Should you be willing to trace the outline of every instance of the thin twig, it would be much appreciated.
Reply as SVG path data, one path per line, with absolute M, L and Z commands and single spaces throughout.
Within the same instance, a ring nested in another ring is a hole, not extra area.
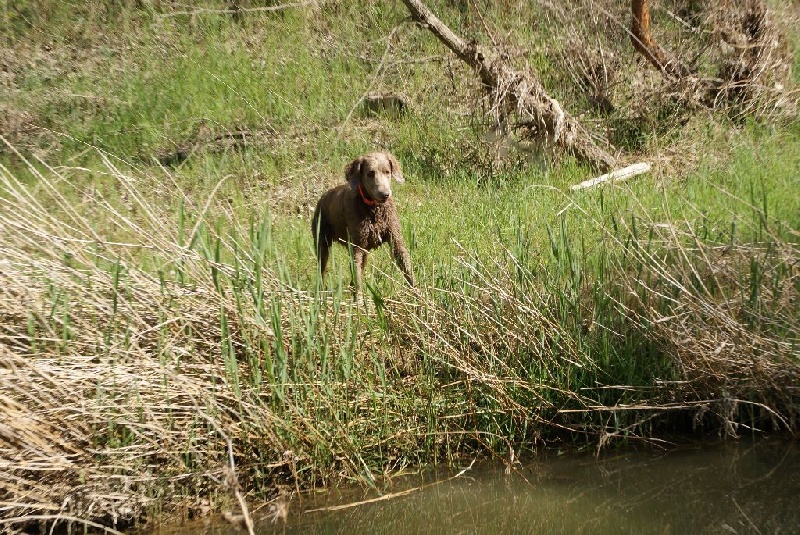
M 473 459 L 469 466 L 465 467 L 455 475 L 449 478 L 444 480 L 394 493 L 387 494 L 376 498 L 335 506 L 311 509 L 304 512 L 308 513 L 326 511 L 337 511 L 357 507 L 362 505 L 380 502 L 389 500 L 408 495 L 418 491 L 439 485 L 453 480 L 461 476 L 473 467 L 476 459 Z
M 113 535 L 125 535 L 121 532 L 116 530 L 89 520 L 68 515 L 59 514 L 57 515 L 28 515 L 10 518 L 0 518 L 0 525 L 24 524 L 33 521 L 65 521 L 79 524 L 93 528 L 100 529 L 105 533 L 109 533 Z
M 392 45 L 392 39 L 397 32 L 404 24 L 396 25 L 387 37 L 387 44 L 379 63 L 371 77 L 367 88 L 355 103 L 338 129 L 338 137 L 341 138 L 351 118 L 355 111 L 361 103 L 371 91 L 384 67 Z
M 236 470 L 233 447 L 232 441 L 228 435 L 219 425 L 215 419 L 211 417 L 203 411 L 199 411 L 201 417 L 211 424 L 218 434 L 226 441 L 228 457 L 228 465 L 229 473 L 226 479 L 229 489 L 233 493 L 239 504 L 247 530 L 249 535 L 254 535 L 254 525 L 245 499 L 241 492 Z
M 231 175 L 224 175 L 217 183 L 211 192 L 208 196 L 206 201 L 190 234 L 187 243 L 186 241 L 187 246 L 192 243 L 200 226 L 205 220 L 205 215 L 211 203 L 217 192 L 222 185 Z
M 310 0 L 302 2 L 291 3 L 274 6 L 267 6 L 247 8 L 229 9 L 213 9 L 201 8 L 189 11 L 179 11 L 155 15 L 159 18 L 167 18 L 171 17 L 201 15 L 209 14 L 213 15 L 234 14 L 254 12 L 271 12 L 288 9 L 308 6 L 317 4 L 317 0 Z

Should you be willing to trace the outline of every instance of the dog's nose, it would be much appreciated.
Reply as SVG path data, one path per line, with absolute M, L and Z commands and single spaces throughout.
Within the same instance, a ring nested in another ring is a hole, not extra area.
M 379 192 L 378 195 L 378 199 L 380 202 L 384 202 L 389 199 L 390 195 L 391 197 L 391 192 Z

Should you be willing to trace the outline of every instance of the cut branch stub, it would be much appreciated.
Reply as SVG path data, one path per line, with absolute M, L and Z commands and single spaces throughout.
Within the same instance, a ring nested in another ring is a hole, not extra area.
M 717 7 L 706 7 L 711 13 L 710 19 L 714 33 L 722 37 L 709 46 L 731 48 L 731 52 L 722 51 L 721 59 L 716 59 L 716 72 L 709 76 L 700 76 L 697 69 L 691 69 L 676 59 L 672 59 L 655 41 L 651 34 L 651 23 L 648 0 L 631 0 L 631 41 L 635 49 L 641 54 L 666 77 L 682 84 L 681 98 L 710 108 L 727 107 L 741 116 L 749 114 L 783 115 L 794 118 L 793 106 L 787 106 L 789 101 L 783 88 L 790 79 L 791 54 L 786 52 L 787 48 L 782 44 L 785 40 L 769 16 L 768 3 L 764 0 L 749 0 L 738 2 L 724 10 Z
M 615 160 L 611 154 L 595 144 L 590 135 L 572 116 L 565 112 L 557 101 L 548 95 L 536 77 L 531 73 L 517 71 L 508 66 L 498 55 L 474 42 L 466 42 L 446 25 L 426 6 L 420 0 L 403 0 L 415 20 L 425 25 L 434 35 L 463 61 L 476 70 L 481 80 L 496 100 L 495 109 L 504 116 L 514 112 L 519 116 L 520 122 L 532 126 L 538 141 L 545 145 L 551 145 L 572 154 L 579 160 L 603 171 L 613 168 Z
M 632 12 L 631 29 L 631 40 L 634 47 L 640 53 L 653 65 L 667 76 L 678 79 L 688 77 L 691 73 L 690 69 L 677 60 L 668 58 L 665 52 L 652 37 L 650 27 L 649 0 L 632 0 L 631 7 Z

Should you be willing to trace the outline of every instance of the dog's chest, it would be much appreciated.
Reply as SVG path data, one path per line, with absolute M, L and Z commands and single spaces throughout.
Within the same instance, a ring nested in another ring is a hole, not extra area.
M 382 220 L 377 209 L 369 214 L 365 219 L 359 222 L 358 227 L 358 233 L 360 245 L 366 249 L 374 249 L 383 244 L 385 236 L 385 227 L 382 223 Z

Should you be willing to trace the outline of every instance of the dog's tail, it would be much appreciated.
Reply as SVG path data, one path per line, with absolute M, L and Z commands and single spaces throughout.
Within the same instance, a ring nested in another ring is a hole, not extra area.
M 311 225 L 311 230 L 314 242 L 314 248 L 318 255 L 319 251 L 319 242 L 322 224 L 321 203 L 318 203 L 316 207 L 312 218 Z

